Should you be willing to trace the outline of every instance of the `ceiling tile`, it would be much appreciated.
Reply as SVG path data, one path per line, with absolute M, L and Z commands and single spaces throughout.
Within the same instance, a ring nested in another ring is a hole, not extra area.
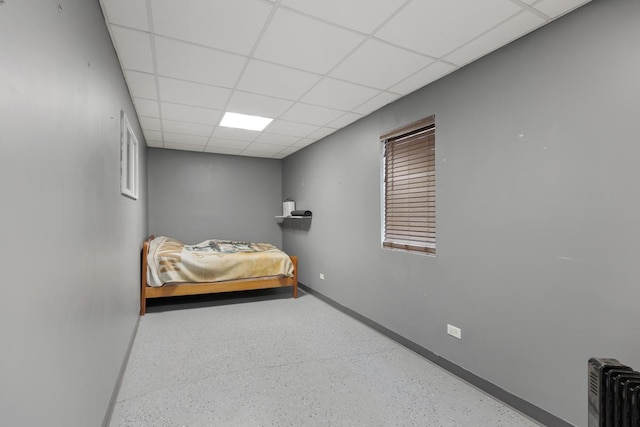
M 272 158 L 277 159 L 282 159 L 288 156 L 290 154 L 288 153 L 281 153 L 283 152 L 272 155 Z
M 196 43 L 246 55 L 250 53 L 270 13 L 273 6 L 258 0 L 192 0 L 186 1 L 164 0 L 151 0 L 152 8 L 154 29 L 157 34 L 168 36 Z
M 297 103 L 280 117 L 283 119 L 298 122 L 323 126 L 344 114 L 344 111 L 341 111 L 324 107 L 299 103 Z
M 285 146 L 289 146 L 300 140 L 302 138 L 295 136 L 291 136 L 274 134 L 266 133 L 261 133 L 255 140 L 255 142 L 265 143 L 269 144 Z
M 159 148 L 163 148 L 163 142 L 159 141 L 146 140 L 146 144 L 148 147 Z
M 316 130 L 320 127 L 311 125 L 293 122 L 282 120 L 274 120 L 267 129 L 269 133 L 300 137 L 304 137 Z
M 231 92 L 230 89 L 223 88 L 188 82 L 163 77 L 159 77 L 160 100 L 165 101 L 196 106 L 221 110 L 223 109 Z
M 206 146 L 204 152 L 217 154 L 238 155 L 242 152 L 242 149 L 224 148 L 223 147 L 208 146 Z
M 312 87 L 320 78 L 320 76 L 313 74 L 259 61 L 252 60 L 248 65 L 238 85 L 238 89 L 265 95 L 282 98 L 296 100 Z
M 106 17 L 109 23 L 112 23 L 138 29 L 145 31 L 149 30 L 147 14 L 146 0 L 102 0 L 102 4 L 106 10 Z
M 155 41 L 157 68 L 159 75 L 225 87 L 234 87 L 239 74 L 244 66 L 246 59 L 241 56 L 227 53 L 179 41 L 172 40 L 162 37 L 155 37 Z
M 535 8 L 545 14 L 552 18 L 558 17 L 582 5 L 587 3 L 592 0 L 565 0 L 561 1 L 553 0 L 543 0 L 534 5 Z
M 328 124 L 327 126 L 332 128 L 339 129 L 348 125 L 363 117 L 364 116 L 359 114 L 348 112 L 339 118 Z
M 317 140 L 309 138 L 305 138 L 303 139 L 302 139 L 293 145 L 293 147 L 303 148 L 310 145 L 316 141 Z
M 241 150 L 247 147 L 252 142 L 236 140 L 232 140 L 217 138 L 210 138 L 208 142 L 207 147 L 228 148 L 236 149 Z
M 262 38 L 254 55 L 257 58 L 266 60 L 317 73 L 324 74 L 333 67 L 364 39 L 362 35 L 330 25 L 288 10 L 279 9 L 276 13 Z
M 204 146 L 208 142 L 208 137 L 206 136 L 187 135 L 164 132 L 164 139 L 165 143 L 179 144 L 200 145 Z
M 212 137 L 220 139 L 227 139 L 245 141 L 252 142 L 259 134 L 259 132 L 255 131 L 224 127 L 218 126 L 214 132 Z
M 334 70 L 330 74 L 331 76 L 380 89 L 385 89 L 389 87 L 433 62 L 433 59 L 404 50 L 374 39 L 370 39 L 360 47 Z
M 394 101 L 400 97 L 400 95 L 394 94 L 387 92 L 382 92 L 382 93 L 355 108 L 353 111 L 360 114 L 368 114 L 375 111 L 384 106 Z
M 226 108 L 226 111 L 272 118 L 278 117 L 292 105 L 292 101 L 245 92 L 235 91 L 234 92 Z
M 122 67 L 127 69 L 152 73 L 155 71 L 154 68 L 152 56 L 151 41 L 149 33 L 115 26 L 111 26 L 110 30 L 117 50 L 119 59 Z
M 325 78 L 300 100 L 310 104 L 314 104 L 347 111 L 351 110 L 365 101 L 371 98 L 381 91 L 329 78 Z
M 247 150 L 245 149 L 239 154 L 240 156 L 253 157 L 267 158 L 271 158 L 273 155 L 272 153 L 255 151 L 253 150 Z
M 275 145 L 253 142 L 249 146 L 245 148 L 245 152 L 248 151 L 253 151 L 274 154 L 280 152 L 284 147 L 280 145 Z
M 135 71 L 126 71 L 125 73 L 127 82 L 131 96 L 152 99 L 157 99 L 157 95 L 155 79 L 154 75 Z
M 382 23 L 406 1 L 404 0 L 351 0 L 347 1 L 341 0 L 283 0 L 281 4 L 314 16 L 367 34 L 373 31 Z
M 509 0 L 432 0 L 428 1 L 415 1 L 411 3 L 398 14 L 377 33 L 376 37 L 419 52 L 438 58 L 465 43 L 522 10 L 522 8 Z M 431 20 L 427 17 L 437 17 Z
M 444 59 L 452 63 L 462 66 L 494 50 L 511 42 L 536 28 L 544 23 L 544 19 L 528 11 L 525 11 L 512 18 L 490 31 L 475 39 L 468 44 L 448 55 Z
M 138 116 L 155 117 L 160 117 L 158 102 L 154 100 L 150 100 L 141 98 L 133 98 L 133 100 Z
M 424 69 L 391 88 L 392 91 L 405 95 L 415 91 L 455 70 L 457 68 L 444 62 L 437 61 Z
M 179 134 L 191 135 L 200 136 L 209 136 L 212 132 L 215 126 L 209 125 L 197 124 L 163 119 L 162 123 L 163 131 L 168 132 Z
M 309 138 L 313 140 L 318 140 L 327 136 L 335 132 L 336 130 L 337 129 L 328 128 L 324 127 L 308 135 L 308 139 Z
M 143 132 L 145 140 L 150 141 L 148 140 L 157 141 L 161 141 L 163 140 L 162 135 L 162 133 L 157 131 L 143 130 Z
M 301 147 L 285 147 L 280 153 L 283 157 L 291 154 L 301 149 Z
M 139 122 L 142 129 L 146 131 L 161 131 L 160 119 L 156 118 L 146 117 L 139 117 Z
M 222 111 L 216 110 L 164 102 L 162 104 L 162 115 L 163 119 L 175 120 L 184 122 L 197 123 L 209 125 L 217 125 Z
M 191 151 L 202 152 L 204 148 L 204 146 L 198 145 L 182 144 L 170 143 L 165 143 L 164 146 L 167 149 L 173 149 L 187 151 Z

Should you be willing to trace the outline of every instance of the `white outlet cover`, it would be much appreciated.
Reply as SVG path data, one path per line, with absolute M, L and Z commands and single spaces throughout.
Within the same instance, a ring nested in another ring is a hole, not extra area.
M 447 325 L 447 333 L 452 336 L 458 339 L 461 339 L 461 329 L 452 325 L 448 324 Z

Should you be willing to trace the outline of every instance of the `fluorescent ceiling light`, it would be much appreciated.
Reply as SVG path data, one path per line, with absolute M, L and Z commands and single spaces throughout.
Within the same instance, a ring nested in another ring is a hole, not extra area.
M 240 114 L 236 113 L 226 112 L 220 124 L 220 126 L 250 130 L 257 131 L 262 131 L 273 119 L 264 117 Z

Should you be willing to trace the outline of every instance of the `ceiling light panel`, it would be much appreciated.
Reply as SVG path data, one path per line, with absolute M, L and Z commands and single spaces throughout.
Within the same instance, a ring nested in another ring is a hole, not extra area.
M 253 47 L 271 11 L 274 6 L 259 0 L 194 0 L 186 1 L 164 0 L 151 0 L 152 8 L 154 29 L 157 34 L 164 35 L 232 52 L 248 55 Z
M 265 117 L 278 117 L 292 105 L 292 101 L 245 92 L 239 91 L 234 91 L 226 109 L 230 111 L 240 111 L 247 114 Z
M 380 89 L 385 89 L 395 84 L 433 62 L 433 59 L 395 47 L 375 39 L 370 39 L 360 47 L 334 70 L 330 74 L 331 76 Z
M 125 73 L 127 82 L 131 96 L 150 99 L 157 99 L 157 93 L 155 79 L 155 75 L 134 71 L 126 71 Z
M 246 60 L 244 57 L 190 44 L 161 37 L 156 37 L 155 42 L 158 73 L 164 76 L 219 86 L 233 88 Z
M 114 23 L 120 25 L 135 28 L 144 31 L 149 31 L 147 13 L 146 0 L 102 0 L 101 2 L 106 10 L 105 14 L 110 23 Z
M 261 132 L 232 128 L 218 126 L 215 130 L 212 136 L 214 138 L 221 139 L 236 140 L 250 142 L 254 141 Z
M 254 55 L 257 58 L 262 59 L 321 74 L 325 74 L 361 42 L 364 40 L 364 36 L 284 9 L 279 9 L 274 16 L 261 41 Z
M 438 58 L 486 31 L 523 9 L 509 0 L 432 0 L 430 1 L 415 1 L 411 3 L 398 14 L 377 33 L 376 37 L 404 47 Z
M 189 82 L 163 77 L 159 77 L 158 81 L 161 100 L 176 103 L 221 110 L 223 109 L 231 93 L 230 89 Z
M 381 91 L 329 78 L 325 78 L 300 100 L 306 103 L 314 104 L 347 111 L 352 109 L 380 93 Z
M 238 89 L 245 91 L 282 98 L 296 100 L 311 88 L 321 77 L 317 75 L 302 71 L 294 70 L 290 68 L 261 61 L 252 60 L 248 65 L 238 85 Z
M 484 34 L 445 57 L 444 59 L 460 66 L 464 65 L 480 57 L 485 55 L 501 46 L 505 45 L 533 30 L 544 23 L 544 19 L 528 11 L 523 12 L 495 28 L 489 32 Z
M 111 32 L 118 54 L 122 67 L 127 69 L 151 73 L 155 72 L 152 57 L 151 41 L 149 33 L 115 26 L 111 26 Z
M 281 4 L 325 20 L 368 34 L 374 30 L 391 14 L 401 6 L 407 0 L 351 0 L 347 1 L 341 0 L 283 0 Z
M 209 125 L 216 125 L 218 122 L 222 111 L 185 105 L 163 102 L 162 105 L 162 115 L 164 119 Z
M 257 131 L 262 131 L 274 119 L 231 112 L 226 112 L 223 117 L 220 126 L 234 128 Z

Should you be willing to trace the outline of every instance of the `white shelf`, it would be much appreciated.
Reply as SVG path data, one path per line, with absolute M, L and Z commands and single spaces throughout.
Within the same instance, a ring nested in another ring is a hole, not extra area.
M 276 221 L 279 223 L 283 222 L 286 219 L 309 219 L 313 218 L 310 216 L 275 216 Z

